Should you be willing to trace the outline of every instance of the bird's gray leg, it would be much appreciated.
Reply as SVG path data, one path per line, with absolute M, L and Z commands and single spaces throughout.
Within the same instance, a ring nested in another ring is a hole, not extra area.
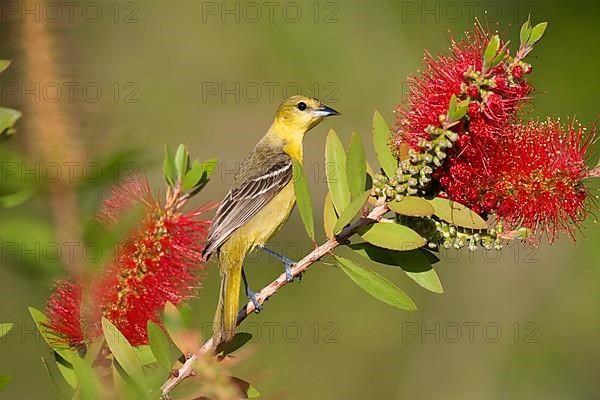
M 256 295 L 250 288 L 248 284 L 244 268 L 242 266 L 242 277 L 245 288 L 246 295 L 248 299 L 252 302 L 255 307 L 255 312 L 258 313 L 262 310 L 262 306 L 258 301 L 256 297 Z
M 291 268 L 297 263 L 292 260 L 263 246 L 258 246 L 259 249 L 275 257 L 281 261 L 284 265 L 286 277 L 287 282 L 292 282 L 294 278 L 291 269 Z M 301 280 L 301 275 L 300 278 Z

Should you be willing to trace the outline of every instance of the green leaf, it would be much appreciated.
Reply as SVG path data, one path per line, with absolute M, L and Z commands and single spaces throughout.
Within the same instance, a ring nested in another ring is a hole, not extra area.
M 165 144 L 165 156 L 163 164 L 163 175 L 166 181 L 170 186 L 174 186 L 177 179 L 177 170 L 174 156 L 170 150 L 169 146 Z
M 493 60 L 497 54 L 499 49 L 500 44 L 500 40 L 499 35 L 494 35 L 490 40 L 484 52 L 483 60 L 485 66 L 490 67 L 492 64 Z
M 334 130 L 330 130 L 327 137 L 326 144 L 326 151 L 325 155 L 327 183 L 332 196 L 333 203 L 337 211 L 340 213 L 347 207 L 350 202 L 350 191 L 348 186 L 346 168 L 346 156 L 342 142 Z
M 332 238 L 333 236 L 334 227 L 336 224 L 338 217 L 335 210 L 331 197 L 331 193 L 327 192 L 324 203 L 323 213 L 324 223 L 324 231 L 327 238 Z
M 251 384 L 247 390 L 246 395 L 247 399 L 252 399 L 261 397 L 261 395 L 257 389 L 253 386 Z
M 174 363 L 177 357 L 173 357 L 174 349 L 167 335 L 160 326 L 151 321 L 148 321 L 148 339 L 150 347 L 158 363 L 167 370 L 170 370 Z
M 56 375 L 51 369 L 48 363 L 44 357 L 42 357 L 42 363 L 46 371 L 54 389 L 60 398 L 62 400 L 70 400 L 73 396 L 65 385 L 62 381 L 58 380 Z
M 44 339 L 51 349 L 58 353 L 62 358 L 69 362 L 75 357 L 78 357 L 78 354 L 73 350 L 64 346 L 61 346 L 56 339 L 56 336 L 51 333 L 46 326 L 48 322 L 48 318 L 40 311 L 33 307 L 29 307 L 29 311 L 32 318 L 38 330 Z
M 427 242 L 417 232 L 403 225 L 389 222 L 378 222 L 361 228 L 358 232 L 364 240 L 376 246 L 392 250 L 406 251 L 415 249 L 423 246 Z
M 501 48 L 496 56 L 492 61 L 492 68 L 496 66 L 502 62 L 505 58 L 507 55 L 506 49 L 507 49 L 509 42 L 506 42 L 502 48 Z M 467 110 L 468 108 L 468 101 L 467 103 Z
M 352 133 L 350 145 L 348 151 L 346 169 L 348 184 L 350 190 L 351 196 L 353 199 L 359 196 L 364 192 L 366 183 L 366 159 L 364 147 L 361 137 L 358 133 L 354 132 Z
M 76 389 L 78 384 L 78 381 L 76 373 L 73 368 L 73 364 L 66 360 L 62 357 L 56 352 L 54 352 L 54 356 L 57 368 L 64 380 L 71 388 Z M 77 355 L 72 358 L 79 358 Z M 89 360 L 89 364 L 93 363 Z
M 528 45 L 532 46 L 538 41 L 542 38 L 548 25 L 548 22 L 543 22 L 536 25 L 532 28 L 530 37 L 528 38 L 527 43 Z
M 73 359 L 73 367 L 79 383 L 79 400 L 95 400 L 101 398 L 100 394 L 102 389 L 102 385 L 99 380 L 90 364 L 78 357 Z
M 26 188 L 17 192 L 2 196 L 0 196 L 0 207 L 7 208 L 15 207 L 25 202 L 33 196 L 34 192 L 33 188 Z
M 0 375 L 0 391 L 4 390 L 10 383 L 12 380 L 12 376 L 6 375 Z
M 464 117 L 468 111 L 468 107 L 470 100 L 469 98 L 465 99 L 466 100 L 459 101 L 456 95 L 452 95 L 450 100 L 448 112 L 447 117 L 448 121 L 452 122 L 453 121 L 458 121 Z
M 527 20 L 523 24 L 520 31 L 520 40 L 521 46 L 522 46 L 526 45 L 528 41 L 531 34 L 530 15 Z
M 381 114 L 375 110 L 372 123 L 373 143 L 377 156 L 379 162 L 385 173 L 389 177 L 395 177 L 399 165 L 398 161 L 392 152 L 390 145 L 391 131 L 388 125 Z
M 397 308 L 410 311 L 416 310 L 416 305 L 404 292 L 387 279 L 375 272 L 361 266 L 346 258 L 335 256 L 342 269 L 358 286 L 377 299 Z
M 0 107 L 0 134 L 8 130 L 9 135 L 11 133 L 10 131 L 16 123 L 20 118 L 22 114 L 18 111 L 13 109 L 8 108 Z
M 158 362 L 150 346 L 148 345 L 139 345 L 132 347 L 135 353 L 142 366 L 146 366 Z
M 189 158 L 189 154 L 187 149 L 185 145 L 180 144 L 176 150 L 175 159 L 175 166 L 177 174 L 177 182 L 181 182 L 183 178 L 186 174 L 188 170 Z
M 298 161 L 294 159 L 293 162 L 293 180 L 296 199 L 300 216 L 306 231 L 311 240 L 315 241 L 315 233 L 312 201 L 307 178 L 303 170 L 302 164 Z
M 1 338 L 7 334 L 13 329 L 14 325 L 14 323 L 0 323 L 0 338 Z
M 192 189 L 199 184 L 205 172 L 203 165 L 197 160 L 195 160 L 192 165 L 189 171 L 185 175 L 183 179 L 181 188 L 184 192 Z
M 218 159 L 214 158 L 215 159 L 210 159 L 202 162 L 203 169 L 207 172 L 207 176 L 209 177 L 215 173 L 213 172 L 216 172 L 218 165 Z
M 356 253 L 372 261 L 389 266 L 400 267 L 407 275 L 410 278 L 423 288 L 435 293 L 443 293 L 442 284 L 436 272 L 432 269 L 431 265 L 439 261 L 437 257 L 427 250 L 419 249 L 408 251 L 396 251 L 379 248 L 368 243 L 356 243 L 348 246 Z
M 395 201 L 388 202 L 387 204 L 390 209 L 398 214 L 407 216 L 424 217 L 429 217 L 434 214 L 434 209 L 432 205 L 426 200 L 420 197 L 411 196 L 407 196 L 399 202 Z
M 237 350 L 242 347 L 252 339 L 252 334 L 245 332 L 237 332 L 234 336 L 230 341 L 222 343 L 218 346 L 215 352 L 217 354 L 222 353 L 223 356 L 229 355 Z
M 9 67 L 11 63 L 9 60 L 0 60 L 0 73 L 1 73 Z
M 342 212 L 333 229 L 333 233 L 337 234 L 359 214 L 364 205 L 367 201 L 370 195 L 370 191 L 365 191 L 353 200 L 343 212 Z
M 477 229 L 487 229 L 487 223 L 477 214 L 465 206 L 450 200 L 439 197 L 428 201 L 434 206 L 434 214 L 441 219 L 454 225 L 466 228 Z
M 132 380 L 142 388 L 146 387 L 146 382 L 141 363 L 132 347 L 125 337 L 110 321 L 105 318 L 102 318 L 102 326 L 105 339 L 110 350 L 119 364 Z

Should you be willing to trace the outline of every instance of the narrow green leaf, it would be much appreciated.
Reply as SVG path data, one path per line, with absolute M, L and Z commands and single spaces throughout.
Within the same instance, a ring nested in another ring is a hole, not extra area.
M 177 180 L 177 169 L 175 163 L 175 159 L 168 145 L 165 145 L 165 154 L 163 164 L 163 175 L 166 181 L 169 185 L 173 186 Z
M 364 191 L 349 204 L 346 208 L 341 214 L 333 229 L 333 233 L 337 234 L 358 215 L 368 199 L 371 191 Z
M 388 266 L 399 267 L 406 273 L 408 277 L 424 288 L 435 293 L 443 293 L 442 285 L 437 274 L 431 265 L 439 261 L 437 257 L 427 250 L 419 249 L 408 251 L 396 251 L 380 248 L 367 243 L 358 243 L 348 245 L 352 250 L 363 257 L 375 262 Z
M 108 346 L 118 363 L 134 382 L 143 388 L 146 387 L 146 382 L 141 363 L 131 345 L 124 336 L 110 321 L 105 318 L 102 318 L 102 325 L 104 336 Z
M 453 94 L 450 99 L 449 104 L 447 115 L 447 119 L 451 121 L 455 120 L 454 116 L 456 113 L 457 106 L 458 102 L 458 97 L 454 94 Z
M 13 329 L 14 325 L 14 323 L 0 323 L 0 338 L 1 338 L 7 334 Z
M 335 256 L 342 269 L 358 286 L 377 299 L 397 308 L 410 311 L 416 310 L 416 305 L 404 292 L 387 279 L 373 271 L 361 266 L 346 258 Z
M 205 173 L 204 167 L 198 160 L 194 160 L 190 169 L 185 175 L 183 179 L 181 188 L 183 192 L 193 189 L 200 181 Z
M 19 111 L 12 109 L 8 108 L 0 107 L 0 134 L 7 130 L 10 131 L 22 115 Z
M 0 60 L 0 73 L 1 73 L 9 67 L 11 63 L 9 60 Z
M 73 364 L 61 357 L 57 352 L 53 352 L 57 368 L 59 372 L 62 376 L 64 380 L 71 388 L 76 389 L 78 384 L 78 379 L 75 371 L 74 370 Z M 77 355 L 72 358 L 79 358 Z M 91 365 L 92 361 L 87 362 Z
M 441 219 L 457 226 L 474 229 L 487 229 L 487 223 L 477 214 L 462 204 L 443 198 L 436 198 L 428 201 L 434 206 L 434 214 Z
M 391 131 L 383 116 L 377 111 L 375 110 L 372 123 L 373 143 L 377 156 L 379 162 L 385 173 L 389 177 L 395 177 L 398 167 L 398 161 L 392 152 L 390 145 L 391 135 Z
M 84 360 L 78 357 L 73 359 L 73 366 L 79 382 L 79 400 L 95 400 L 100 398 L 102 387 L 102 385 L 91 366 Z
M 495 67 L 503 61 L 507 55 L 506 49 L 508 48 L 509 41 L 507 41 L 504 45 L 499 51 L 495 58 L 493 59 L 492 64 L 492 68 Z M 467 109 L 468 107 L 468 102 L 467 104 Z
M 223 356 L 229 355 L 242 347 L 246 344 L 252 339 L 252 334 L 245 332 L 237 332 L 234 336 L 230 341 L 222 343 L 217 348 L 215 352 L 217 354 L 222 353 Z
M 302 164 L 298 160 L 293 160 L 293 180 L 296 199 L 300 216 L 306 231 L 311 240 L 315 241 L 315 233 L 312 200 L 308 184 L 308 180 L 303 170 Z
M 543 22 L 536 25 L 532 28 L 530 37 L 528 39 L 527 44 L 531 46 L 533 45 L 542 38 L 548 25 L 548 22 Z
M 358 232 L 364 240 L 376 246 L 392 250 L 406 251 L 415 249 L 423 246 L 427 242 L 417 232 L 403 225 L 389 222 L 379 222 L 361 228 Z
M 490 67 L 494 58 L 497 54 L 500 44 L 500 40 L 499 35 L 494 35 L 490 40 L 484 52 L 483 60 L 485 66 Z
M 186 174 L 188 170 L 189 158 L 188 150 L 184 144 L 180 144 L 176 150 L 175 159 L 175 166 L 177 173 L 177 179 L 180 183 Z
M 0 391 L 4 390 L 10 383 L 12 380 L 12 376 L 6 375 L 0 375 Z
M 0 207 L 7 208 L 15 207 L 25 202 L 33 196 L 34 192 L 33 188 L 27 188 L 11 194 L 0 196 Z
M 325 155 L 327 183 L 330 191 L 332 195 L 332 199 L 336 210 L 340 213 L 347 207 L 350 202 L 350 191 L 348 186 L 346 168 L 346 156 L 342 142 L 334 130 L 330 130 L 327 137 L 326 144 L 326 151 Z
M 353 199 L 359 196 L 364 192 L 366 183 L 366 159 L 364 146 L 361 137 L 358 133 L 353 132 L 348 150 L 346 171 L 349 189 L 350 189 L 351 197 Z
M 324 231 L 327 238 L 332 238 L 333 236 L 334 227 L 336 224 L 338 217 L 335 210 L 331 197 L 331 193 L 327 192 L 324 203 L 323 213 L 324 223 Z
M 158 362 L 150 346 L 148 345 L 139 345 L 132 347 L 139 361 L 142 366 L 146 366 Z
M 208 177 L 209 177 L 215 173 L 217 169 L 218 165 L 218 159 L 214 158 L 215 159 L 210 159 L 202 162 L 203 169 L 207 172 Z
M 44 357 L 42 357 L 41 360 L 50 380 L 55 391 L 61 400 L 70 400 L 73 396 L 71 391 L 65 386 L 64 382 L 60 381 L 55 374 L 51 369 L 48 363 Z
M 531 34 L 530 16 L 528 18 L 522 26 L 520 32 L 520 40 L 521 46 L 522 46 L 526 45 L 528 41 Z
M 424 217 L 429 217 L 434 214 L 434 209 L 432 205 L 426 199 L 419 197 L 411 196 L 407 196 L 399 202 L 395 201 L 388 202 L 387 204 L 390 209 L 398 214 L 407 216 Z
M 64 359 L 70 362 L 74 357 L 78 357 L 78 354 L 73 350 L 64 346 L 59 345 L 58 341 L 57 341 L 55 336 L 47 329 L 46 325 L 48 322 L 48 318 L 40 311 L 33 307 L 29 307 L 29 311 L 32 318 L 38 330 L 50 348 L 56 352 Z
M 250 385 L 246 393 L 246 397 L 249 399 L 252 399 L 261 397 L 261 395 L 260 393 L 254 386 Z
M 168 337 L 161 327 L 151 321 L 148 321 L 148 339 L 150 347 L 159 365 L 169 371 L 173 365 L 177 357 L 173 358 L 172 354 L 173 354 L 171 343 Z

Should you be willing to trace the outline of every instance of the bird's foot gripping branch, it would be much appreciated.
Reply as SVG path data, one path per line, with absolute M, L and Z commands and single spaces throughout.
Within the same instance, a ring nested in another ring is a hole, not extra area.
M 506 240 L 524 240 L 536 246 L 543 235 L 552 241 L 562 232 L 572 237 L 594 204 L 587 181 L 599 175 L 598 169 L 588 168 L 586 156 L 594 137 L 574 121 L 563 126 L 557 120 L 528 121 L 523 105 L 531 101 L 533 91 L 526 78 L 533 68 L 524 60 L 544 34 L 546 23 L 532 26 L 528 20 L 520 30 L 521 44 L 512 57 L 507 43 L 477 27 L 463 41 L 453 42 L 449 54 L 434 58 L 427 55 L 425 71 L 411 79 L 409 101 L 397 108 L 397 120 L 392 130 L 377 111 L 372 119 L 372 141 L 380 168 L 370 168 L 361 136 L 354 132 L 347 147 L 332 129 L 326 138 L 325 153 L 328 191 L 322 210 L 326 239 L 290 269 L 295 278 L 326 257 L 365 292 L 401 310 L 416 310 L 414 301 L 395 284 L 363 264 L 370 263 L 398 267 L 418 285 L 435 294 L 444 292 L 435 268 L 441 248 L 500 249 Z M 114 224 L 124 219 L 123 204 L 140 203 L 144 216 L 137 227 L 123 237 L 120 255 L 90 286 L 85 279 L 60 283 L 48 303 L 45 314 L 32 309 L 32 316 L 52 349 L 56 363 L 44 362 L 62 398 L 129 398 L 197 398 L 226 399 L 259 396 L 251 385 L 226 373 L 230 354 L 249 341 L 250 335 L 242 332 L 222 344 L 218 337 L 203 339 L 195 325 L 196 316 L 181 302 L 189 298 L 197 284 L 193 275 L 202 263 L 200 255 L 207 232 L 207 222 L 197 219 L 204 209 L 187 214 L 181 209 L 207 183 L 212 163 L 190 163 L 186 148 L 181 146 L 175 154 L 167 153 L 163 170 L 168 186 L 164 201 L 154 201 L 146 185 L 119 189 L 106 204 L 105 219 Z M 317 242 L 312 201 L 301 161 L 291 160 L 291 180 L 302 222 L 311 241 Z M 284 272 L 255 295 L 261 305 L 289 282 Z M 236 325 L 240 325 L 257 307 L 251 301 L 238 312 Z

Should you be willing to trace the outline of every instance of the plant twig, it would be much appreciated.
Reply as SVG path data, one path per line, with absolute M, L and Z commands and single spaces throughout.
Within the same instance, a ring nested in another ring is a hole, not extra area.
M 312 265 L 324 256 L 330 254 L 335 248 L 344 243 L 352 236 L 356 233 L 358 229 L 364 226 L 380 220 L 383 216 L 389 210 L 386 204 L 379 203 L 366 217 L 361 218 L 354 223 L 346 227 L 337 235 L 325 242 L 303 258 L 291 268 L 292 277 L 298 277 Z M 172 373 L 170 377 L 161 388 L 162 398 L 167 400 L 170 392 L 178 383 L 193 373 L 193 366 L 199 354 L 210 352 L 214 351 L 219 344 L 214 341 L 211 336 L 196 353 L 188 356 L 182 367 Z M 256 296 L 258 303 L 262 304 L 288 283 L 284 272 L 272 282 L 261 290 Z M 249 302 L 239 311 L 236 324 L 238 326 L 251 314 L 256 310 L 253 302 Z

